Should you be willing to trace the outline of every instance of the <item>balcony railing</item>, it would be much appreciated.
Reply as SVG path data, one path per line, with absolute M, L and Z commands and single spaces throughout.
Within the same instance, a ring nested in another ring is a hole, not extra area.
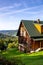
M 26 44 L 26 38 L 22 36 L 20 36 L 19 39 L 19 43 L 20 43 L 23 44 L 21 43 Z

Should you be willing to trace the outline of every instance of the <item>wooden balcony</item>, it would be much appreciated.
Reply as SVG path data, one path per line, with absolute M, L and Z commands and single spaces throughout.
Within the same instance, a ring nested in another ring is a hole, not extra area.
M 19 43 L 22 44 L 26 44 L 26 38 L 22 36 L 20 36 L 19 39 Z

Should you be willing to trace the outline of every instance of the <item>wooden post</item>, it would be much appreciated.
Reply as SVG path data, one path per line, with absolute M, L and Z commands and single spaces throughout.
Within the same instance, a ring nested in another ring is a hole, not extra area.
M 34 52 L 35 50 L 35 40 L 33 45 L 34 47 Z
M 40 49 L 41 47 L 41 41 L 40 43 Z

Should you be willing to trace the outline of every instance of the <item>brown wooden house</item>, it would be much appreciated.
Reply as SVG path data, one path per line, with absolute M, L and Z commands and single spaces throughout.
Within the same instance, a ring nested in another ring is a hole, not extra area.
M 20 23 L 20 25 L 17 33 L 19 45 L 18 47 L 20 51 L 26 52 L 37 51 L 35 50 L 43 48 L 43 21 L 41 21 L 38 19 L 37 21 L 29 20 L 22 20 Z

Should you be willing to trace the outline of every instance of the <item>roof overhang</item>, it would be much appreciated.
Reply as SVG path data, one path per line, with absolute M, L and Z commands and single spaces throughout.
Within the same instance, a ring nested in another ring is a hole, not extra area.
M 35 38 L 37 39 L 32 39 L 35 41 L 43 41 L 43 38 Z

